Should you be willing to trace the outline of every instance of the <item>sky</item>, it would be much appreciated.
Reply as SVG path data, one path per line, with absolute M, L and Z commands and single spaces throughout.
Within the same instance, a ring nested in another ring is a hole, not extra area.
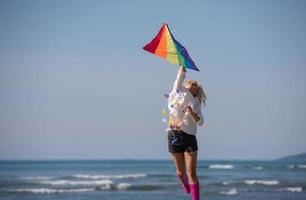
M 42 0 L 0 0 L 0 159 L 15 159 L 19 160 L 38 159 L 171 159 L 167 146 L 166 126 L 162 122 L 161 112 L 165 100 L 163 96 L 170 91 L 179 67 L 142 50 L 143 46 L 153 39 L 163 23 L 167 22 L 174 36 L 186 48 L 201 72 L 187 71 L 187 79 L 199 80 L 207 95 L 207 105 L 202 107 L 205 124 L 198 129 L 199 159 L 273 159 L 292 154 L 306 152 L 306 17 L 306 1 L 300 0 L 236 0 L 232 1 L 218 0 L 205 1 L 201 0 L 156 0 L 152 1 L 136 0 L 125 1 L 121 0 Z

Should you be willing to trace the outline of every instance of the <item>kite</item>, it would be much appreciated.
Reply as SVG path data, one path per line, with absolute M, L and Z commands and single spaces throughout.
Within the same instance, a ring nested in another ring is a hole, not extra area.
M 173 64 L 178 64 L 183 67 L 197 71 L 199 71 L 199 70 L 193 61 L 190 57 L 185 47 L 180 44 L 173 36 L 170 31 L 168 25 L 164 23 L 156 37 L 149 43 L 143 47 L 143 49 L 151 53 L 161 57 L 167 60 Z

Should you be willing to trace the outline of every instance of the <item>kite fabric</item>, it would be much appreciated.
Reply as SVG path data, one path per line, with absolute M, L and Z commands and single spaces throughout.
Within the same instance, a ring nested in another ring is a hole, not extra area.
M 183 67 L 197 71 L 199 71 L 199 70 L 193 61 L 190 57 L 185 47 L 180 44 L 173 36 L 170 31 L 168 25 L 164 23 L 156 37 L 149 43 L 143 47 L 143 49 L 151 53 L 161 57 L 167 60 L 173 64 L 178 64 Z

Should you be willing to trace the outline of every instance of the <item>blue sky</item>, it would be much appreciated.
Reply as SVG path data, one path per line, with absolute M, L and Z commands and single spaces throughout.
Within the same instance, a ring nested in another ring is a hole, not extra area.
M 154 37 L 163 23 L 167 22 L 173 34 L 187 49 L 201 72 L 188 71 L 187 79 L 196 79 L 203 85 L 208 97 L 207 106 L 202 108 L 206 124 L 198 130 L 199 159 L 272 159 L 287 155 L 306 151 L 306 78 L 306 2 L 302 0 L 234 1 L 174 1 L 108 0 L 102 1 L 18 0 L 0 0 L 0 159 L 168 159 L 165 125 L 161 121 L 161 112 L 164 102 L 163 95 L 169 91 L 176 76 L 177 67 L 142 50 L 142 47 Z

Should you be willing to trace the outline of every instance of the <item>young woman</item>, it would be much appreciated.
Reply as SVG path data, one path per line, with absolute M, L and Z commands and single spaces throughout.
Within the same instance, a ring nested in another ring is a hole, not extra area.
M 197 159 L 197 152 L 198 148 L 196 136 L 198 125 L 203 125 L 203 116 L 201 110 L 201 103 L 205 104 L 206 96 L 201 86 L 196 81 L 192 80 L 187 81 L 184 86 L 183 84 L 186 74 L 186 69 L 181 66 L 174 84 L 173 89 L 169 95 L 168 106 L 170 113 L 169 119 L 168 144 L 169 151 L 171 154 L 176 167 L 176 172 L 182 184 L 183 190 L 187 193 L 191 192 L 192 200 L 199 200 L 199 183 L 196 171 Z M 186 171 L 189 179 L 187 181 Z

